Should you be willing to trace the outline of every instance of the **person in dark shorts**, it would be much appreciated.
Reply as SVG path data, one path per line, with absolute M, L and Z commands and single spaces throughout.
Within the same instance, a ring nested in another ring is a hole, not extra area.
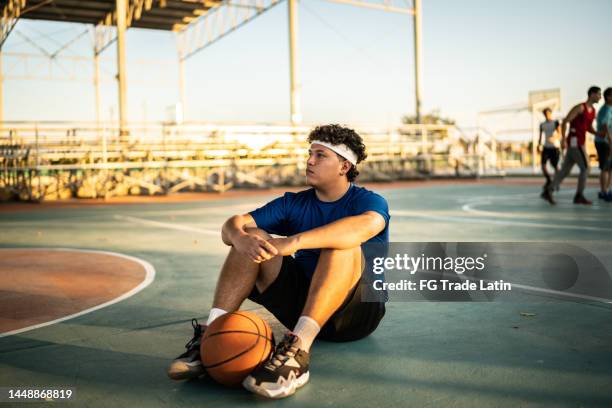
M 558 170 L 559 154 L 560 156 L 559 145 L 560 125 L 559 121 L 552 119 L 552 112 L 550 108 L 546 108 L 542 111 L 546 120 L 540 124 L 540 128 L 538 144 L 538 150 L 541 151 L 541 168 L 546 180 L 543 190 L 543 194 L 550 184 L 552 179 L 547 170 L 547 163 L 550 162 L 556 174 Z M 543 146 L 542 143 L 542 135 L 545 136 Z
M 593 121 L 595 117 L 595 109 L 594 105 L 601 99 L 601 88 L 594 86 L 588 89 L 587 93 L 588 97 L 585 102 L 574 106 L 563 121 L 562 128 L 562 137 L 565 137 L 565 132 L 569 123 L 570 127 L 565 141 L 565 155 L 561 169 L 556 173 L 554 178 L 541 197 L 553 205 L 556 203 L 553 197 L 553 191 L 557 189 L 563 180 L 570 172 L 575 163 L 579 166 L 580 171 L 576 193 L 573 200 L 574 204 L 587 205 L 593 204 L 584 195 L 588 174 L 589 167 L 588 158 L 585 145 L 587 132 L 597 134 L 593 127 Z
M 365 266 L 361 245 L 366 242 L 388 244 L 390 215 L 387 202 L 383 197 L 353 183 L 358 174 L 357 164 L 366 158 L 366 149 L 360 136 L 354 130 L 336 125 L 316 127 L 309 135 L 309 155 L 306 165 L 306 182 L 311 188 L 296 193 L 290 192 L 247 214 L 232 216 L 222 227 L 222 241 L 231 248 L 222 268 L 206 326 L 194 323 L 194 338 L 187 345 L 187 350 L 170 364 L 168 375 L 174 379 L 194 378 L 204 374 L 199 352 L 200 339 L 207 326 L 223 314 L 237 310 L 246 298 L 262 305 L 291 330 L 277 346 L 269 361 L 249 375 L 242 383 L 246 389 L 269 398 L 280 398 L 288 396 L 307 383 L 309 375 L 310 348 L 315 338 L 337 342 L 358 340 L 374 332 L 385 313 L 385 299 L 374 301 L 362 299 L 361 282 Z M 274 239 L 270 234 L 282 236 Z
M 597 133 L 595 137 L 595 145 L 598 158 L 600 173 L 600 191 L 597 198 L 610 202 L 612 201 L 612 192 L 610 189 L 610 184 L 612 176 L 612 161 L 610 155 L 610 148 L 612 141 L 612 129 L 609 127 L 612 126 L 612 87 L 608 87 L 603 94 L 605 104 L 599 110 L 596 121 L 597 125 Z

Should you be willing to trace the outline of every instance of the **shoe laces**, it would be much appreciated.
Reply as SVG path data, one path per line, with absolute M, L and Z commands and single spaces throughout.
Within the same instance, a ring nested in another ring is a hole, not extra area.
M 202 331 L 202 327 L 198 322 L 195 318 L 190 321 L 194 330 L 194 335 L 192 339 L 185 345 L 185 348 L 189 350 L 191 348 L 195 345 L 199 344 L 199 342 L 201 338 L 203 330 Z
M 298 349 L 295 345 L 299 337 L 291 333 L 287 333 L 283 339 L 276 347 L 273 355 L 270 360 L 266 363 L 265 368 L 270 370 L 274 370 L 282 366 L 289 358 L 294 357 L 298 353 Z

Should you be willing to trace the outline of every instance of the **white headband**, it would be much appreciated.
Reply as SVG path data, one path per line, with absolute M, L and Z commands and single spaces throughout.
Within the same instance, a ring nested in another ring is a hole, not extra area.
M 344 144 L 334 145 L 323 141 L 317 140 L 313 140 L 310 144 L 318 144 L 328 148 L 341 156 L 347 160 L 354 165 L 358 164 L 357 163 L 357 155 L 349 148 Z

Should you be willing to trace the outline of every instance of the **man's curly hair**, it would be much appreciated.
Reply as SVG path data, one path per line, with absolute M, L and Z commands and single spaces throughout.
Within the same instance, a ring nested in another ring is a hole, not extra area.
M 352 129 L 341 126 L 337 124 L 329 124 L 331 125 L 318 126 L 308 135 L 308 142 L 311 143 L 315 140 L 319 140 L 325 142 L 335 145 L 344 144 L 357 155 L 357 164 L 367 158 L 366 148 L 361 137 Z M 346 174 L 348 181 L 353 182 L 359 174 L 359 172 L 354 164 L 352 165 L 350 170 Z M 342 156 L 338 155 L 340 159 L 345 160 Z

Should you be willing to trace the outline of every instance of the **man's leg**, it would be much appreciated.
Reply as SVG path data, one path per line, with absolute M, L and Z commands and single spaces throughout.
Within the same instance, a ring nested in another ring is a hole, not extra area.
M 574 159 L 580 169 L 580 172 L 577 186 L 576 197 L 583 197 L 583 193 L 586 186 L 587 179 L 588 175 L 588 166 L 587 159 L 582 149 L 577 148 L 574 153 L 578 156 Z
M 362 270 L 361 247 L 343 250 L 329 249 L 322 249 L 310 284 L 308 293 L 302 313 L 292 333 L 300 337 L 303 350 L 309 351 L 312 344 L 321 329 L 329 319 L 342 305 L 359 280 Z
M 549 191 L 553 191 L 557 189 L 570 172 L 572 168 L 575 163 L 572 156 L 570 152 L 574 148 L 568 148 L 564 158 L 562 166 L 560 171 L 556 173 L 552 183 L 549 187 Z
M 320 329 L 334 313 L 344 302 L 351 291 L 358 282 L 362 272 L 361 247 L 351 249 L 343 250 L 323 249 L 320 254 L 318 262 L 310 284 L 306 301 L 301 315 L 293 331 L 286 336 L 278 346 L 267 364 L 259 368 L 243 381 L 243 386 L 253 392 L 271 398 L 280 398 L 290 396 L 299 388 L 306 384 L 309 379 L 309 348 Z
M 360 247 L 345 250 L 327 249 L 322 250 L 312 279 L 306 303 L 302 314 L 315 320 L 321 328 L 333 314 L 342 304 L 361 276 L 362 266 L 362 256 Z
M 187 343 L 185 352 L 172 361 L 167 371 L 168 376 L 173 379 L 178 380 L 195 378 L 203 375 L 205 371 L 200 360 L 200 340 L 207 326 L 223 314 L 237 310 L 256 285 L 259 291 L 264 291 L 278 276 L 282 262 L 282 256 L 277 256 L 267 261 L 260 263 L 255 263 L 248 258 L 240 254 L 232 246 L 221 270 L 214 297 L 213 306 L 210 312 L 206 326 L 198 325 L 194 318 L 192 322 L 194 333 L 192 340 Z M 247 232 L 258 235 L 265 240 L 271 238 L 266 232 L 260 229 L 248 229 Z
M 282 262 L 282 256 L 277 256 L 267 261 L 260 263 L 256 263 L 244 256 L 238 253 L 234 247 L 232 247 L 221 270 L 216 288 L 212 307 L 229 312 L 237 310 L 250 293 L 255 285 L 261 293 L 277 278 Z M 254 229 L 246 229 L 248 233 L 257 235 L 266 240 L 272 237 L 264 231 L 256 228 Z
M 574 164 L 571 153 L 571 148 L 568 148 L 564 157 L 563 163 L 560 171 L 556 171 L 552 181 L 540 196 L 551 204 L 556 204 L 556 203 L 553 197 L 553 191 L 559 190 L 560 185 L 563 180 L 570 172 Z
M 600 198 L 604 198 L 602 197 L 601 196 L 604 195 L 604 197 L 607 193 L 607 188 L 609 184 L 609 172 L 603 169 L 600 169 L 600 193 Z
M 552 181 L 559 171 L 559 165 L 560 152 L 558 148 L 556 148 L 555 150 L 554 148 L 554 153 L 552 159 L 551 158 L 551 163 L 554 169 L 554 173 L 552 177 L 551 178 L 551 184 L 552 182 Z M 558 191 L 558 187 L 557 185 L 557 189 Z
M 542 172 L 545 177 L 546 180 L 545 184 L 544 189 L 547 189 L 551 182 L 551 178 L 548 172 L 547 167 L 547 162 L 549 158 L 547 154 L 547 149 L 543 149 L 542 151 L 541 158 L 541 166 Z

